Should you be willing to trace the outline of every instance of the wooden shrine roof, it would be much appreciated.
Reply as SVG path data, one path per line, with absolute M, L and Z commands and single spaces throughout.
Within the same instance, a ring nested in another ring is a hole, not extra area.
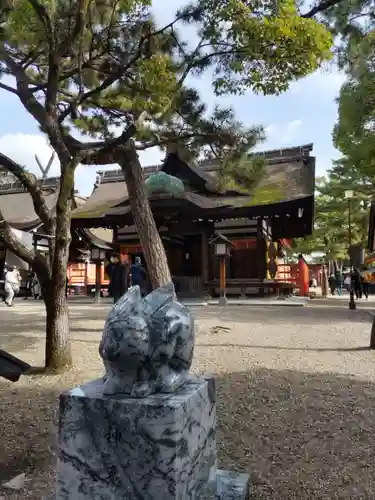
M 0 209 L 5 220 L 14 228 L 25 231 L 32 231 L 39 227 L 38 233 L 42 240 L 44 232 L 40 218 L 35 212 L 31 195 L 27 192 L 22 184 L 10 175 L 4 175 L 0 177 Z M 113 231 L 105 228 L 96 228 L 94 229 L 80 229 L 78 234 L 73 234 L 73 247 L 88 248 L 93 245 L 106 250 L 112 249 Z M 50 210 L 54 210 L 57 200 L 60 181 L 59 177 L 51 177 L 43 180 L 41 186 L 47 205 Z M 75 194 L 74 199 L 75 208 L 82 206 L 87 201 L 86 197 Z
M 310 156 L 312 144 L 280 150 L 268 151 L 256 154 L 265 158 L 266 164 L 264 175 L 261 180 L 251 193 L 228 192 L 220 193 L 215 186 L 219 165 L 211 161 L 204 161 L 196 165 L 192 166 L 182 161 L 175 155 L 168 155 L 164 163 L 159 166 L 144 167 L 145 178 L 160 170 L 183 179 L 188 185 L 185 193 L 178 196 L 164 195 L 157 195 L 150 198 L 152 207 L 160 206 L 162 201 L 166 207 L 180 202 L 181 211 L 185 205 L 188 217 L 195 210 L 205 212 L 211 217 L 213 212 L 225 218 L 225 208 L 233 210 L 243 209 L 245 216 L 250 216 L 249 209 L 257 215 L 267 212 L 271 215 L 277 215 L 281 203 L 309 199 L 313 202 L 315 179 L 315 158 Z M 95 187 L 92 194 L 85 203 L 73 212 L 73 224 L 84 226 L 91 223 L 95 225 L 110 225 L 110 220 L 117 220 L 129 213 L 127 189 L 120 170 L 101 172 L 100 180 Z
M 10 182 L 0 185 L 0 209 L 5 220 L 14 228 L 22 230 L 31 230 L 38 226 L 41 222 L 38 216 L 35 212 L 31 195 L 26 191 L 20 182 Z M 58 195 L 59 177 L 53 177 L 44 180 L 41 187 L 44 192 L 46 202 L 49 209 L 53 209 L 56 204 Z
M 113 232 L 114 231 L 102 228 L 89 229 L 83 228 L 72 228 L 72 241 L 70 247 L 70 261 L 84 261 L 90 258 L 90 251 L 92 247 L 95 247 L 104 250 L 109 251 L 113 250 Z

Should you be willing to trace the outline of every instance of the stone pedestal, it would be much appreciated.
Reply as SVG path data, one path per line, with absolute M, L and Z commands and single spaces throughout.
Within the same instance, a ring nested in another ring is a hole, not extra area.
M 215 379 L 190 378 L 186 384 L 173 394 L 156 394 L 139 400 L 122 396 L 103 396 L 103 380 L 94 381 L 60 395 L 59 451 L 57 472 L 58 476 L 56 500 L 204 500 L 243 500 L 247 498 L 248 476 L 216 471 L 215 414 Z

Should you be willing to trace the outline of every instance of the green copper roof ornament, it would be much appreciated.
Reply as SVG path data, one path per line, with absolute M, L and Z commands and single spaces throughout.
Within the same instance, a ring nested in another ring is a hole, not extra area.
M 178 196 L 184 193 L 185 189 L 184 185 L 182 181 L 176 177 L 167 174 L 163 172 L 158 172 L 151 175 L 146 180 L 146 189 L 148 196 L 150 196 L 158 193 L 169 194 L 173 195 Z

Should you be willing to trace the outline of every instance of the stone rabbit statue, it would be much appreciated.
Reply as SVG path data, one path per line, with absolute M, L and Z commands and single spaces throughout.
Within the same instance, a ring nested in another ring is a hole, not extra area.
M 173 283 L 170 283 L 155 290 L 142 299 L 140 290 L 138 286 L 131 287 L 112 308 L 105 323 L 102 340 L 99 349 L 106 370 L 104 390 L 104 394 L 122 394 L 137 398 L 142 398 L 157 392 L 172 393 L 184 384 L 188 376 L 193 357 L 195 334 L 194 320 L 190 311 L 176 300 Z

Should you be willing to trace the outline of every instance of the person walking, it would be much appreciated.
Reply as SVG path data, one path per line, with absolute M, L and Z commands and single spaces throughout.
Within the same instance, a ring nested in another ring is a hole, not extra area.
M 333 296 L 335 295 L 336 285 L 336 280 L 334 275 L 332 273 L 328 279 L 328 282 L 331 294 Z
M 115 304 L 127 290 L 129 281 L 128 278 L 128 266 L 124 263 L 122 263 L 119 254 L 115 253 L 110 258 L 110 265 L 109 263 L 106 270 L 110 281 L 108 288 L 109 293 L 113 298 Z
M 359 270 L 356 268 L 353 273 L 352 276 L 352 286 L 357 300 L 362 298 L 362 293 L 361 278 Z
M 343 286 L 344 289 L 348 292 L 350 292 L 351 282 L 351 277 L 350 275 L 346 275 L 344 279 Z
M 134 264 L 132 264 L 131 269 L 131 280 L 132 286 L 136 286 L 137 284 L 140 288 L 142 296 L 143 295 L 145 294 L 146 290 L 145 281 L 146 283 L 146 272 L 144 267 L 142 264 L 140 256 L 136 256 L 134 260 Z
M 41 286 L 40 284 L 37 276 L 35 272 L 33 275 L 32 286 L 32 294 L 34 299 L 36 300 L 40 300 L 42 299 Z
M 343 280 L 344 281 L 342 273 L 339 271 L 338 270 L 335 274 L 336 285 L 336 289 L 339 297 L 340 296 L 342 295 Z
M 19 293 L 20 289 L 21 281 L 21 277 L 19 272 L 16 268 L 12 266 L 8 266 L 7 271 L 5 275 L 4 285 L 5 295 L 5 304 L 9 307 L 13 307 L 13 300 L 15 296 Z
M 369 284 L 367 281 L 365 276 L 361 275 L 360 276 L 361 284 L 363 295 L 364 295 L 366 299 L 368 299 L 369 293 Z

